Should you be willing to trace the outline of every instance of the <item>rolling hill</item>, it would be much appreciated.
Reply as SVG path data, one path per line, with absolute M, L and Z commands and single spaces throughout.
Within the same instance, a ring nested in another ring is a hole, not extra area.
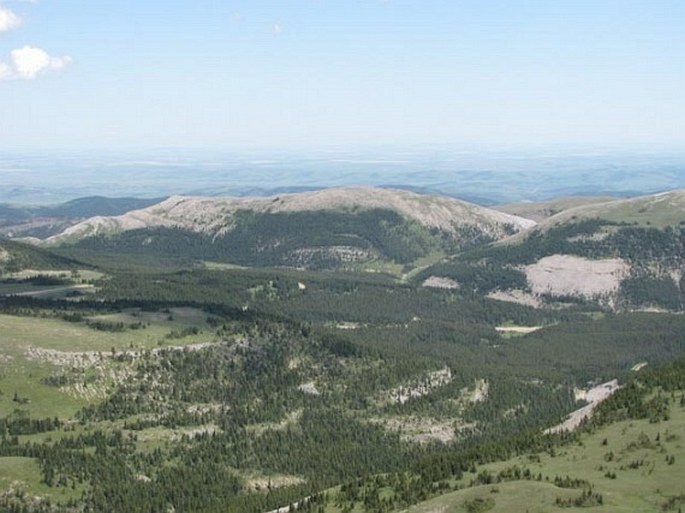
M 310 268 L 340 268 L 379 262 L 408 264 L 426 256 L 452 253 L 504 238 L 534 225 L 532 221 L 447 197 L 422 195 L 405 191 L 374 188 L 350 187 L 263 198 L 218 198 L 174 196 L 156 205 L 113 217 L 93 217 L 41 242 L 47 247 L 64 246 L 112 253 L 155 254 L 200 260 L 212 260 L 247 265 L 279 265 Z
M 617 199 L 607 196 L 568 196 L 566 197 L 561 197 L 546 201 L 535 201 L 512 203 L 492 207 L 496 210 L 506 213 L 519 216 L 539 222 L 569 209 L 603 203 L 608 203 Z
M 567 209 L 547 219 L 539 228 L 543 230 L 553 226 L 581 219 L 596 219 L 609 223 L 629 224 L 662 228 L 685 224 L 685 188 L 646 196 L 581 205 L 576 207 Z

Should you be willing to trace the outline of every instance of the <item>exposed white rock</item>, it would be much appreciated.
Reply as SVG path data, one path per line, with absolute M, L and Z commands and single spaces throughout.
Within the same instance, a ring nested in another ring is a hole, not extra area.
M 586 390 L 582 389 L 574 389 L 576 401 L 584 400 L 588 402 L 589 404 L 571 413 L 567 419 L 562 423 L 554 427 L 545 430 L 545 433 L 550 434 L 559 433 L 565 431 L 572 431 L 578 427 L 584 419 L 591 417 L 596 407 L 620 388 L 617 380 L 613 380 Z
M 555 296 L 569 295 L 590 298 L 611 294 L 617 292 L 623 279 L 628 276 L 631 267 L 623 260 L 618 258 L 597 260 L 591 260 L 577 256 L 557 254 L 540 259 L 537 263 L 526 266 L 524 270 L 530 287 L 534 294 L 549 294 Z
M 460 287 L 459 283 L 449 278 L 436 276 L 431 276 L 425 280 L 421 286 L 431 288 L 450 289 L 459 289 Z
M 398 387 L 390 391 L 390 402 L 395 403 L 403 404 L 411 399 L 418 398 L 427 395 L 435 389 L 446 385 L 452 382 L 453 378 L 451 370 L 447 367 L 443 369 L 431 372 L 420 381 L 410 385 Z
M 462 397 L 471 403 L 477 403 L 482 402 L 486 400 L 489 394 L 489 383 L 484 379 L 477 379 L 473 390 L 465 389 L 462 390 Z
M 523 335 L 531 333 L 540 330 L 543 326 L 499 326 L 494 328 L 498 333 L 509 334 L 518 334 Z
M 543 303 L 538 297 L 522 290 L 516 289 L 501 291 L 500 290 L 491 292 L 486 296 L 492 299 L 506 302 L 510 302 L 538 308 L 542 307 Z
M 298 386 L 298 390 L 299 390 L 305 394 L 309 395 L 318 396 L 320 395 L 320 391 L 317 388 L 314 382 L 307 382 L 309 383 L 305 383 Z

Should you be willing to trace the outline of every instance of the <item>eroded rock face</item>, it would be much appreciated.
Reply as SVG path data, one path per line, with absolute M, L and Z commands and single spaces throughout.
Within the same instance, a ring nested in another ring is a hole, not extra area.
M 555 296 L 575 296 L 589 299 L 614 294 L 619 290 L 621 281 L 630 274 L 630 266 L 623 260 L 618 258 L 595 260 L 569 255 L 553 255 L 540 259 L 537 263 L 526 266 L 524 270 L 531 290 L 535 294 L 549 294 Z

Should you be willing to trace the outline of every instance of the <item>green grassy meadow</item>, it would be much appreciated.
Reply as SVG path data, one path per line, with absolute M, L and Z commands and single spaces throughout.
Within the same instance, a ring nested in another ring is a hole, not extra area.
M 60 319 L 0 315 L 0 417 L 20 412 L 35 418 L 54 417 L 65 419 L 72 417 L 81 407 L 102 399 L 116 379 L 125 379 L 128 363 L 115 361 L 109 356 L 126 351 L 135 352 L 163 347 L 178 346 L 212 342 L 215 336 L 212 330 L 207 329 L 207 315 L 200 310 L 191 308 L 173 308 L 163 312 L 146 312 L 135 309 L 123 312 L 87 317 L 88 322 L 135 324 L 139 323 L 145 327 L 137 329 L 125 329 L 119 332 L 102 331 L 89 326 L 84 322 L 70 322 Z M 73 382 L 77 376 L 82 383 L 71 383 L 71 387 L 59 387 L 46 384 L 45 380 L 68 372 Z M 189 327 L 198 327 L 198 334 L 185 334 L 183 330 Z
M 476 478 L 476 474 L 467 474 L 455 485 L 467 488 L 440 496 L 408 509 L 406 513 L 452 513 L 482 511 L 509 513 L 523 512 L 542 513 L 561 511 L 628 513 L 643 513 L 665 511 L 679 511 L 678 507 L 685 507 L 685 410 L 676 400 L 672 406 L 670 420 L 652 424 L 647 420 L 619 422 L 602 428 L 594 433 L 583 436 L 580 444 L 559 448 L 555 456 L 546 453 L 480 466 L 477 473 L 485 471 L 496 474 L 508 467 L 516 466 L 529 470 L 535 478 L 540 474 L 543 480 L 517 481 L 469 487 L 469 483 Z M 557 497 L 572 498 L 581 495 L 581 489 L 558 488 L 553 482 L 556 476 L 582 479 L 589 482 L 595 492 L 603 496 L 603 505 L 584 507 L 560 507 L 555 504 Z
M 31 496 L 45 498 L 55 501 L 63 502 L 72 498 L 76 498 L 80 497 L 83 491 L 83 487 L 79 486 L 74 488 L 68 487 L 50 487 L 43 483 L 40 467 L 37 461 L 31 458 L 17 457 L 0 457 L 0 490 L 6 490 L 11 489 L 24 492 L 27 496 Z

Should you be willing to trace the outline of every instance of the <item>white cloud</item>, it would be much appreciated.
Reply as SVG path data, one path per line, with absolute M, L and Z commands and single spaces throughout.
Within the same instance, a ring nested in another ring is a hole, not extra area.
M 67 66 L 71 61 L 70 56 L 56 57 L 52 57 L 42 49 L 28 46 L 22 48 L 13 50 L 10 55 L 11 59 L 10 65 L 0 61 L 0 80 L 10 80 L 17 79 L 30 80 L 34 79 L 39 75 L 50 70 L 61 70 Z
M 279 35 L 283 32 L 283 28 L 281 24 L 279 23 L 274 23 L 272 27 L 272 33 L 275 35 Z
M 5 63 L 4 62 L 0 62 L 0 81 L 5 80 L 11 78 L 12 72 L 11 68 Z
M 67 56 L 59 57 L 53 57 L 40 48 L 28 46 L 11 51 L 9 62 L 0 61 L 0 81 L 15 80 L 32 80 L 44 72 L 52 70 L 62 70 L 71 62 L 71 58 Z M 22 22 L 21 18 L 8 8 L 3 6 L 4 0 L 0 0 L 0 34 L 18 27 Z M 16 0 L 21 2 L 34 3 L 38 0 Z
M 21 24 L 21 19 L 14 12 L 9 9 L 0 6 L 0 33 L 8 31 L 13 29 L 17 27 Z

